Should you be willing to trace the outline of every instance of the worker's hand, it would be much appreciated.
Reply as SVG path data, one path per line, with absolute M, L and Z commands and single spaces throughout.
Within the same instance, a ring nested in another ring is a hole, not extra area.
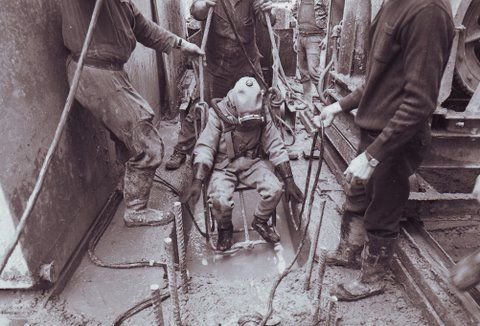
M 205 52 L 200 49 L 196 44 L 183 40 L 180 47 L 180 50 L 188 55 L 193 56 L 201 56 L 205 55 Z
M 350 164 L 344 173 L 347 182 L 351 184 L 365 184 L 369 180 L 371 176 L 375 169 L 369 164 L 369 160 L 364 152 L 356 157 L 356 158 L 352 160 Z
M 480 203 L 480 175 L 479 175 L 476 180 L 476 184 L 475 185 L 472 193 L 479 203 Z
M 325 127 L 329 127 L 332 123 L 334 119 L 338 114 L 342 112 L 342 110 L 339 103 L 337 102 L 336 102 L 322 109 L 321 112 L 320 116 L 315 116 L 313 120 L 313 122 L 317 128 L 319 128 L 323 125 Z
M 254 11 L 256 12 L 260 11 L 269 13 L 270 12 L 271 12 L 273 8 L 273 4 L 272 1 L 266 0 L 254 0 L 253 5 Z
M 194 179 L 191 185 L 187 190 L 185 194 L 182 196 L 181 201 L 183 203 L 191 203 L 194 205 L 197 203 L 200 197 L 202 189 L 202 180 L 196 179 Z
M 299 203 L 303 202 L 304 196 L 302 192 L 299 188 L 294 181 L 292 177 L 288 177 L 284 182 L 285 182 L 285 195 L 286 199 L 290 202 L 292 200 L 297 201 L 295 202 Z
M 213 7 L 217 5 L 218 0 L 203 0 L 204 4 L 204 6 L 209 7 Z

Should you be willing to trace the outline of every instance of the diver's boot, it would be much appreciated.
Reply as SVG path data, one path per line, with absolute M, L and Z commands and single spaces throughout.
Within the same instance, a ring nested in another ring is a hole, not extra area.
M 254 219 L 252 223 L 252 226 L 255 231 L 257 231 L 264 240 L 270 243 L 276 243 L 280 241 L 280 237 L 277 233 L 274 227 L 268 225 L 268 219 L 263 219 L 256 216 L 254 216 Z
M 340 282 L 335 285 L 331 293 L 337 297 L 340 301 L 354 301 L 383 293 L 387 284 L 386 277 L 389 271 L 389 267 L 395 248 L 398 237 L 392 238 L 384 238 L 375 236 L 369 233 L 367 242 L 362 253 L 362 260 L 361 273 L 356 279 L 344 282 Z
M 167 162 L 166 161 L 165 168 L 168 170 L 175 170 L 179 168 L 186 160 L 186 154 L 184 153 L 182 153 L 176 150 L 174 150 L 174 151 Z
M 233 225 L 231 221 L 227 222 L 223 222 L 218 224 L 218 231 L 217 250 L 221 251 L 225 251 L 231 248 L 233 244 Z
M 366 234 L 363 224 L 363 216 L 351 213 L 344 213 L 341 224 L 340 242 L 336 251 L 328 253 L 326 259 L 327 265 L 334 266 L 340 266 L 355 269 L 360 269 L 361 265 L 361 254 L 364 246 Z
M 127 164 L 125 172 L 124 189 L 124 197 L 126 204 L 126 209 L 124 215 L 124 222 L 127 227 L 148 226 L 155 226 L 168 224 L 173 221 L 174 217 L 171 213 L 166 214 L 162 211 L 146 207 L 147 205 L 153 181 L 155 170 L 142 170 L 132 167 Z

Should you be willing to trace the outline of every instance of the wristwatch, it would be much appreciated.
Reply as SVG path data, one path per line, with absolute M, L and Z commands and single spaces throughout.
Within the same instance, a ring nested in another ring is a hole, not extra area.
M 369 165 L 374 168 L 380 163 L 378 160 L 373 157 L 367 152 L 365 150 L 365 154 L 368 160 Z
M 177 40 L 174 46 L 174 48 L 179 49 L 181 48 L 182 43 L 183 39 L 179 37 L 178 39 L 177 37 Z

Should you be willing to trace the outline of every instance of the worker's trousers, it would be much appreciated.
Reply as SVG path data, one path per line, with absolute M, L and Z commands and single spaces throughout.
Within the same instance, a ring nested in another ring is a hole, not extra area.
M 320 71 L 320 66 L 321 44 L 323 37 L 320 35 L 310 35 L 304 36 L 299 34 L 296 41 L 297 58 L 297 62 L 300 74 L 301 79 L 301 83 L 305 83 L 311 80 L 316 86 L 318 84 L 321 72 Z
M 367 232 L 382 237 L 395 237 L 399 231 L 399 223 L 403 209 L 407 202 L 410 190 L 409 178 L 421 164 L 425 152 L 430 143 L 430 129 L 426 127 L 419 132 L 406 144 L 396 150 L 379 163 L 366 185 L 348 184 L 346 191 L 346 200 L 344 206 L 344 212 L 364 216 L 364 225 Z M 378 135 L 378 131 L 361 130 L 361 138 L 358 150 L 359 154 L 365 151 Z
M 275 209 L 283 193 L 283 185 L 278 179 L 269 167 L 266 162 L 258 158 L 253 159 L 242 157 L 232 162 L 225 169 L 214 169 L 210 180 L 208 192 L 210 206 L 212 211 L 212 214 L 220 225 L 228 224 L 232 219 L 232 212 L 234 205 L 233 196 L 236 186 L 240 183 L 257 190 L 261 198 L 254 212 L 255 216 L 263 220 L 268 220 Z
M 76 99 L 82 106 L 90 111 L 111 132 L 111 137 L 115 142 L 118 161 L 126 164 L 124 191 L 133 194 L 129 198 L 137 197 L 135 201 L 143 207 L 147 202 L 155 170 L 160 165 L 163 154 L 163 148 L 162 141 L 158 132 L 152 124 L 154 113 L 150 106 L 138 93 L 130 83 L 127 73 L 122 69 L 110 70 L 89 66 L 84 66 L 76 95 Z M 67 71 L 70 84 L 78 64 L 70 58 L 67 62 Z

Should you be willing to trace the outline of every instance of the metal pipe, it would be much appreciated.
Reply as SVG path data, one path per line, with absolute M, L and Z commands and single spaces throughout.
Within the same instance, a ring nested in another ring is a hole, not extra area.
M 329 315 L 327 323 L 327 326 L 336 326 L 337 322 L 337 311 L 338 299 L 336 296 L 332 296 L 330 297 L 329 308 Z
M 242 218 L 244 227 L 245 241 L 245 242 L 249 242 L 250 241 L 249 236 L 249 231 L 246 214 L 244 198 L 243 190 L 240 190 L 239 193 L 241 209 Z
M 180 202 L 175 202 L 173 206 L 173 210 L 175 218 L 175 225 L 177 241 L 177 245 L 179 260 L 178 264 L 179 266 L 180 274 L 182 285 L 182 289 L 184 294 L 188 294 L 188 275 L 186 265 L 186 259 L 185 238 L 183 224 L 183 218 L 181 204 Z
M 74 101 L 76 92 L 79 84 L 81 73 L 86 55 L 93 36 L 93 32 L 99 16 L 102 5 L 104 0 L 97 0 L 94 7 L 91 19 L 73 78 L 62 114 L 54 135 L 53 140 L 49 148 L 41 168 L 33 190 L 27 202 L 26 208 L 21 217 L 15 232 L 12 242 L 8 245 L 0 262 L 0 276 L 5 268 L 9 259 L 13 253 L 25 228 L 28 219 L 35 205 L 41 190 L 49 167 L 52 159 L 60 140 L 62 134 L 65 128 L 66 123 Z
M 317 325 L 322 317 L 320 311 L 321 313 L 321 295 L 323 287 L 323 282 L 326 264 L 325 265 L 326 255 L 326 250 L 320 248 L 319 257 L 319 262 L 317 270 L 316 289 L 315 287 L 314 304 L 315 310 L 313 316 L 313 321 L 312 325 Z
M 159 285 L 157 284 L 152 284 L 150 287 L 153 305 L 154 314 L 156 325 L 157 326 L 164 326 L 163 312 L 162 305 L 162 297 Z
M 182 324 L 180 306 L 178 293 L 177 288 L 176 275 L 175 271 L 174 256 L 173 244 L 171 238 L 164 238 L 164 244 L 165 250 L 167 254 L 167 269 L 169 290 L 171 298 L 173 315 L 173 321 L 174 325 L 179 326 L 183 325 Z
M 320 232 L 321 230 L 321 225 L 322 224 L 318 223 L 315 229 L 314 238 L 312 242 L 311 243 L 308 260 L 307 263 L 307 272 L 305 276 L 304 286 L 304 290 L 308 291 L 310 289 L 310 285 L 311 277 L 313 270 L 314 259 L 318 244 Z M 325 205 L 325 200 L 322 203 L 323 205 L 322 211 Z

